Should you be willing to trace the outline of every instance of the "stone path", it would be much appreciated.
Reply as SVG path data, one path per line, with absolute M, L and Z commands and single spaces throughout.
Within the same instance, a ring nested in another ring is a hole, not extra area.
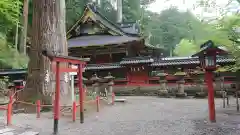
M 127 97 L 127 103 L 124 104 L 120 103 L 110 107 L 106 107 L 98 113 L 94 113 L 86 118 L 84 124 L 80 124 L 78 119 L 75 123 L 71 122 L 71 118 L 61 117 L 59 125 L 59 135 L 80 135 L 78 134 L 87 135 L 240 135 L 240 114 L 236 113 L 235 108 L 231 107 L 225 109 L 221 108 L 222 100 L 216 98 L 217 122 L 213 124 L 208 122 L 208 112 L 207 99 L 165 99 L 150 97 Z M 36 115 L 18 114 L 20 115 L 14 115 L 13 122 L 16 127 L 29 128 L 33 131 L 38 131 L 42 135 L 52 135 L 53 120 L 50 117 L 51 114 L 45 114 L 40 119 L 36 119 Z M 234 104 L 234 101 L 230 102 Z
M 12 128 L 4 127 L 0 127 L 0 135 L 40 135 L 38 134 L 40 133 L 36 132 L 26 129 L 22 129 Z

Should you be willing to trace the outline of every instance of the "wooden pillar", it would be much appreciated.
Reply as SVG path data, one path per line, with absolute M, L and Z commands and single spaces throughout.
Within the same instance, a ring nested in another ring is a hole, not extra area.
M 54 106 L 54 127 L 53 131 L 54 129 L 54 134 L 57 134 L 58 132 L 58 123 L 59 119 L 60 107 L 60 63 L 58 62 L 56 62 L 56 85 L 55 96 L 54 103 L 55 101 Z
M 83 99 L 84 95 L 83 86 L 83 81 L 82 77 L 83 79 L 82 74 L 82 66 L 80 63 L 78 66 L 78 79 L 79 93 L 79 97 L 80 111 L 80 123 L 84 123 L 84 106 L 83 106 L 84 104 L 83 101 L 84 103 Z
M 215 110 L 214 95 L 213 79 L 213 75 L 212 71 L 206 71 L 206 81 L 208 89 L 208 97 L 209 113 L 209 120 L 212 122 L 216 122 Z

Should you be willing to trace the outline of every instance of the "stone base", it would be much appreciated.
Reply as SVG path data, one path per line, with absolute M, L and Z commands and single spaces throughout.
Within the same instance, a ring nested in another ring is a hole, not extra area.
M 237 98 L 236 97 L 236 92 L 234 92 L 233 97 Z M 240 97 L 240 91 L 238 91 L 238 97 Z
M 176 93 L 176 98 L 186 98 L 187 97 L 187 93 Z
M 207 97 L 207 93 L 205 92 L 197 92 L 195 96 L 195 98 L 206 98 Z
M 170 96 L 167 90 L 159 90 L 158 92 L 158 96 L 161 97 L 170 97 Z
M 216 91 L 215 93 L 215 97 L 218 98 L 223 98 L 223 92 L 225 91 Z

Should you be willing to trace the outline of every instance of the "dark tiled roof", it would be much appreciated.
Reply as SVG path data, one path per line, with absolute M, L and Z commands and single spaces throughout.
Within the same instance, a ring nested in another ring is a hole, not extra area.
M 218 58 L 217 58 L 216 62 L 218 63 L 222 63 L 235 62 L 236 60 L 232 58 L 220 57 Z
M 126 23 L 118 24 L 122 27 L 121 28 L 124 32 L 134 36 L 135 35 L 139 35 L 140 31 L 140 27 L 138 23 L 132 22 L 134 23 Z
M 6 75 L 19 74 L 23 74 L 27 73 L 26 69 L 11 69 L 7 70 L 0 70 L 0 75 Z
M 133 57 L 131 58 L 123 58 L 123 59 L 120 63 L 121 65 L 132 64 L 148 63 L 150 63 L 154 62 L 154 59 L 150 57 Z
M 87 4 L 84 12 L 88 11 L 88 10 L 93 13 L 94 19 L 100 23 L 104 25 L 115 32 L 119 35 L 132 36 L 139 36 L 140 32 L 140 31 L 137 30 L 137 26 L 136 25 L 132 25 L 128 24 L 129 25 L 123 24 L 123 26 L 121 26 L 122 24 L 119 25 L 113 22 L 106 18 L 103 14 L 99 12 L 99 6 L 98 8 L 95 4 L 91 3 L 88 3 L 90 4 Z M 81 21 L 82 17 L 81 17 L 73 27 L 68 31 L 68 33 L 77 27 L 79 22 Z
M 198 57 L 168 57 L 170 58 L 165 58 L 155 59 L 155 61 L 150 65 L 153 66 L 162 66 L 177 65 L 183 65 L 194 64 L 198 64 L 196 65 L 200 64 Z M 235 60 L 231 58 L 223 57 L 217 57 L 217 63 L 221 64 L 222 63 L 228 63 L 235 62 Z
M 92 70 L 107 69 L 111 69 L 122 68 L 122 66 L 118 63 L 105 63 L 103 64 L 87 64 L 86 68 L 84 69 L 87 70 Z
M 201 50 L 200 48 L 200 51 L 193 55 L 192 54 L 193 57 L 197 56 L 204 55 L 205 52 L 210 49 L 214 49 L 215 50 L 217 54 L 226 54 L 227 53 L 227 49 L 226 51 L 225 47 L 220 46 L 216 46 L 212 40 L 209 40 L 207 41 L 200 46 Z
M 134 36 L 132 35 L 136 36 L 140 34 L 140 32 L 139 30 L 137 34 L 137 31 L 134 31 L 137 29 L 135 29 L 129 30 L 131 29 L 126 30 L 127 27 L 126 26 L 129 25 L 128 28 L 132 28 L 130 27 L 134 28 L 136 26 L 129 24 L 124 24 L 118 25 L 118 24 L 111 21 L 105 16 L 101 13 L 99 11 L 97 7 L 93 4 L 87 4 L 87 8 L 88 8 L 93 12 L 94 12 L 97 19 L 98 20 L 108 27 L 115 31 L 124 35 Z M 125 26 L 125 30 L 123 27 Z M 122 25 L 124 26 L 121 26 Z
M 82 36 L 74 38 L 68 40 L 68 47 L 70 48 L 74 47 L 78 47 L 95 46 L 101 46 L 114 44 L 125 43 L 138 40 L 140 39 L 135 37 L 122 36 L 118 36 L 104 35 L 96 35 L 94 36 Z
M 156 58 L 154 59 L 150 57 L 134 57 L 130 58 L 125 58 L 119 63 L 112 63 L 94 64 L 87 64 L 85 70 L 97 70 L 112 69 L 121 68 L 125 67 L 121 65 L 132 64 L 139 64 L 148 63 L 152 65 L 149 65 L 155 67 L 160 66 L 170 66 L 177 65 L 175 66 L 183 65 L 187 65 L 191 64 L 195 65 L 199 65 L 200 63 L 198 59 L 198 57 L 176 57 Z M 27 69 L 11 69 L 9 70 L 0 70 L 0 75 L 23 74 L 27 73 Z M 235 61 L 234 59 L 226 57 L 217 57 L 217 63 L 221 64 L 226 63 L 234 63 Z

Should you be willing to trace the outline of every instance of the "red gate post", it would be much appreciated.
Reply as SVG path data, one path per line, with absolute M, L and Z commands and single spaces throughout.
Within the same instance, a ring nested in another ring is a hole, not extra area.
M 72 110 L 72 119 L 74 123 L 76 120 L 76 101 L 73 101 Z
M 36 102 L 36 106 L 37 118 L 40 118 L 41 105 L 40 100 L 37 100 Z
M 55 100 L 54 107 L 54 134 L 57 134 L 58 132 L 58 125 L 59 117 L 60 109 L 59 111 L 60 107 L 60 62 L 57 61 L 56 64 L 56 87 L 55 94 L 55 98 L 54 102 Z
M 98 95 L 96 98 L 97 111 L 98 112 L 99 112 L 100 106 L 100 97 Z
M 116 93 L 112 92 L 112 105 L 114 105 L 115 101 L 115 94 Z
M 216 122 L 215 110 L 214 95 L 213 79 L 213 75 L 212 71 L 206 71 L 206 79 L 208 90 L 208 98 L 209 114 L 209 120 L 212 122 Z
M 82 80 L 82 66 L 83 68 L 82 64 L 78 64 L 78 79 L 79 93 L 79 97 L 80 111 L 80 123 L 84 123 L 84 106 L 83 102 L 85 102 L 83 100 L 84 96 Z
M 10 126 L 12 123 L 12 109 L 13 99 L 13 95 L 11 91 L 9 93 L 9 102 L 7 106 L 7 126 Z

